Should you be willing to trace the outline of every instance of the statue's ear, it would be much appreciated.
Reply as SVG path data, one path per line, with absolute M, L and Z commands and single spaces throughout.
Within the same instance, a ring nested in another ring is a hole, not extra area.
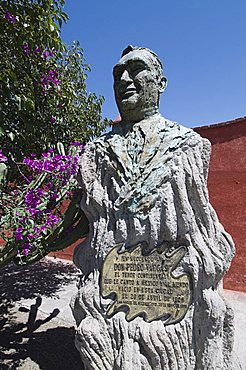
M 166 90 L 167 84 L 167 78 L 164 76 L 162 76 L 159 81 L 159 91 L 160 93 L 164 92 L 165 88 Z

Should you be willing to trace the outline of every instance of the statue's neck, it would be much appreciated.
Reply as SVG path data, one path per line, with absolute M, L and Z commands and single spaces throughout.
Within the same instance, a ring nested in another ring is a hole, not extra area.
M 158 113 L 158 107 L 149 107 L 151 108 L 146 108 L 139 111 L 135 109 L 124 112 L 125 111 L 120 112 L 122 119 L 125 122 L 132 122 L 133 124 L 141 121 L 152 116 L 153 116 Z
M 135 124 L 139 125 L 144 124 L 147 122 L 150 124 L 152 123 L 150 122 L 156 118 L 156 116 L 160 116 L 159 112 L 156 112 L 156 113 L 149 115 L 145 116 L 137 121 L 130 121 L 129 119 L 125 120 L 124 118 L 122 119 L 121 124 L 124 134 L 125 134 L 130 131 Z

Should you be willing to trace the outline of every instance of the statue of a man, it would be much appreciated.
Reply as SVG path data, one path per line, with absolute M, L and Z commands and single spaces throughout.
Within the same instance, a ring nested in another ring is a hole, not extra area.
M 90 231 L 86 241 L 76 249 L 74 259 L 82 274 L 77 296 L 71 304 L 78 326 L 76 342 L 86 369 L 114 370 L 205 369 L 232 369 L 233 313 L 219 293 L 220 283 L 232 260 L 234 248 L 231 238 L 224 230 L 208 200 L 207 178 L 211 144 L 193 131 L 164 118 L 158 111 L 160 95 L 165 89 L 167 81 L 162 72 L 162 65 L 156 54 L 149 49 L 127 46 L 113 71 L 115 96 L 122 120 L 113 127 L 111 131 L 88 145 L 81 159 L 81 183 L 84 191 L 81 206 L 89 221 Z M 154 250 L 172 254 L 179 250 L 180 246 L 185 246 L 186 252 L 174 273 L 190 275 L 190 300 L 183 318 L 169 323 L 166 316 L 148 322 L 145 316 L 140 314 L 127 322 L 124 307 L 116 310 L 112 316 L 106 314 L 114 298 L 102 296 L 100 281 L 105 260 L 112 249 L 118 246 L 125 255 L 141 243 L 145 245 L 147 254 Z

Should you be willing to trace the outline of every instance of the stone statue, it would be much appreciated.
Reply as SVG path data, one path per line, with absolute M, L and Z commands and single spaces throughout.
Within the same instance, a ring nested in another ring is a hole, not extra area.
M 87 370 L 100 370 L 219 369 L 232 369 L 237 368 L 232 358 L 233 336 L 233 312 L 220 294 L 222 278 L 228 269 L 234 253 L 232 238 L 225 232 L 208 200 L 207 178 L 211 144 L 193 131 L 164 118 L 158 111 L 160 95 L 165 89 L 167 81 L 162 72 L 162 65 L 156 54 L 149 49 L 127 46 L 113 71 L 115 97 L 122 121 L 113 126 L 112 131 L 87 145 L 80 162 L 81 166 L 80 174 L 83 191 L 81 207 L 88 219 L 90 231 L 85 242 L 77 247 L 74 257 L 75 264 L 79 267 L 82 273 L 77 295 L 71 305 L 77 324 L 76 345 Z M 106 288 L 106 279 L 102 282 L 103 274 L 109 275 L 114 273 L 127 279 L 116 280 L 112 294 Z M 158 277 L 176 280 L 165 289 L 165 279 L 160 284 Z M 135 291 L 144 294 L 132 296 L 127 293 Z M 137 261 L 131 264 L 123 265 L 124 260 Z M 144 271 L 150 269 L 153 261 L 157 261 L 150 273 Z M 116 305 L 116 291 L 122 301 Z M 166 263 L 168 267 L 166 274 L 161 270 Z M 179 309 L 186 306 L 183 314 Z M 145 275 L 149 280 L 140 280 Z M 134 297 L 142 302 L 133 301 Z

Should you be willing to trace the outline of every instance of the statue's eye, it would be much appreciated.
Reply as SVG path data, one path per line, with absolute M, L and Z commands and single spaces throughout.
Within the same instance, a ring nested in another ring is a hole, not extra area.
M 132 63 L 131 70 L 131 75 L 134 77 L 140 73 L 141 72 L 145 70 L 146 70 L 146 65 L 143 63 L 134 63 L 133 65 Z
M 143 68 L 137 68 L 132 71 L 132 75 L 136 76 L 138 74 L 144 70 Z

